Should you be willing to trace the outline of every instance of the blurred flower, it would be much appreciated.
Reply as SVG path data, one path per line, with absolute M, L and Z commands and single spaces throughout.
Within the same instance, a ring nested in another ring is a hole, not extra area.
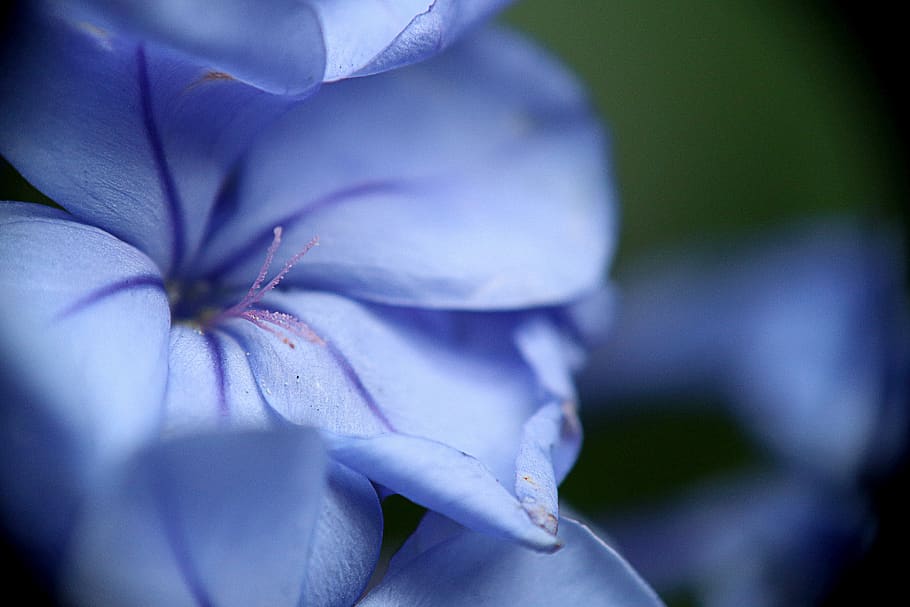
M 666 591 L 693 590 L 699 604 L 708 607 L 777 607 L 818 604 L 842 569 L 868 542 L 875 528 L 868 505 L 857 492 L 821 483 L 814 477 L 791 473 L 755 474 L 710 483 L 688 490 L 683 497 L 670 503 L 649 507 L 606 521 L 616 546 L 651 584 Z
M 834 220 L 792 228 L 742 253 L 711 249 L 657 256 L 623 283 L 621 302 L 608 346 L 598 352 L 581 382 L 584 390 L 616 399 L 637 395 L 692 395 L 727 402 L 733 414 L 788 465 L 804 467 L 825 478 L 847 483 L 872 468 L 886 467 L 901 450 L 906 422 L 907 322 L 903 308 L 901 254 L 893 234 Z
M 584 391 L 598 392 L 605 407 L 627 405 L 642 397 L 671 406 L 693 406 L 692 402 L 722 403 L 775 458 L 776 470 L 744 472 L 740 478 L 711 483 L 689 492 L 684 499 L 603 522 L 630 559 L 658 589 L 693 585 L 704 605 L 790 605 L 816 602 L 844 564 L 861 551 L 875 530 L 875 519 L 865 491 L 868 483 L 889 473 L 907 446 L 908 327 L 903 304 L 900 248 L 892 234 L 840 220 L 793 228 L 737 255 L 711 248 L 659 258 L 626 282 L 611 342 L 598 354 L 583 381 Z
M 188 54 L 58 16 L 36 18 L 11 46 L 16 52 L 4 73 L 0 117 L 3 154 L 27 179 L 66 210 L 13 201 L 0 206 L 0 283 L 11 304 L 0 323 L 5 365 L 3 381 L 4 506 L 9 525 L 82 603 L 131 602 L 138 596 L 164 604 L 351 604 L 363 590 L 377 557 L 382 524 L 375 482 L 472 529 L 547 551 L 557 548 L 557 486 L 573 463 L 581 440 L 569 374 L 578 359 L 576 303 L 596 292 L 610 249 L 610 208 L 599 134 L 576 82 L 543 53 L 511 34 L 486 31 L 432 63 L 384 75 L 332 84 L 302 103 L 248 86 Z M 651 596 L 614 554 L 572 523 L 568 533 L 586 547 L 557 558 L 576 565 L 590 549 L 614 564 L 613 574 L 584 573 Z M 477 554 L 484 542 L 464 530 L 448 554 Z M 171 28 L 145 20 L 137 4 L 126 11 L 152 33 Z M 317 427 L 322 433 L 278 432 L 287 425 Z

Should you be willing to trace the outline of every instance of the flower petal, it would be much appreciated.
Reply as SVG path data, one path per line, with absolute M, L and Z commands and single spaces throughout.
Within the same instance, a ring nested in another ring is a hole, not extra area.
M 382 582 L 359 604 L 363 607 L 379 607 L 389 605 L 432 605 L 436 607 L 455 605 L 499 606 L 509 604 L 532 606 L 567 605 L 601 605 L 639 607 L 662 605 L 661 601 L 624 560 L 583 525 L 569 518 L 560 521 L 561 539 L 566 545 L 554 555 L 539 554 L 501 540 L 466 531 L 433 545 L 419 556 L 399 564 L 395 559 Z M 422 531 L 419 527 L 409 542 L 418 541 Z
M 598 284 L 611 246 L 608 176 L 602 159 L 602 140 L 577 83 L 540 50 L 512 34 L 490 30 L 433 62 L 380 76 L 343 82 L 329 86 L 274 124 L 249 154 L 221 228 L 205 251 L 203 274 L 239 286 L 255 275 L 276 225 L 284 226 L 283 255 L 289 257 L 317 234 L 321 242 L 287 278 L 288 285 L 337 291 L 378 302 L 463 309 L 509 308 L 554 303 L 588 292 Z
M 424 12 L 416 14 L 405 29 L 398 34 L 385 48 L 357 71 L 357 75 L 374 74 L 394 68 L 414 63 L 431 57 L 447 47 L 473 26 L 510 3 L 513 0 L 433 0 Z
M 165 403 L 165 433 L 176 435 L 210 429 L 233 427 L 252 428 L 268 428 L 277 417 L 263 398 L 250 368 L 249 353 L 228 335 L 218 331 L 202 331 L 183 325 L 175 325 L 171 331 L 168 382 Z
M 321 83 L 326 69 L 326 49 L 323 45 L 320 19 L 310 2 L 295 0 L 272 0 L 265 2 L 250 0 L 222 0 L 215 7 L 209 2 L 194 0 L 155 2 L 120 0 L 83 0 L 63 7 L 71 18 L 88 20 L 100 27 L 127 33 L 146 42 L 161 43 L 188 54 L 200 65 L 227 74 L 270 92 L 298 95 L 306 94 Z
M 417 16 L 427 12 L 435 2 L 431 0 L 401 0 L 391 3 L 380 0 L 310 0 L 311 4 L 321 19 L 327 58 L 324 79 L 328 81 L 338 80 L 359 73 L 378 56 L 386 56 L 385 49 L 396 40 Z M 412 48 L 369 73 L 387 70 L 423 59 L 425 55 Z
M 362 473 L 371 479 L 421 505 L 438 512 L 472 529 L 517 541 L 536 550 L 552 551 L 559 546 L 552 529 L 541 526 L 531 519 L 522 506 L 494 477 L 488 469 L 475 459 L 448 446 L 423 438 L 391 433 L 366 438 L 342 436 L 324 433 L 330 454 L 333 458 Z
M 553 462 L 553 452 L 559 444 L 563 428 L 571 424 L 564 419 L 563 410 L 559 403 L 550 403 L 539 410 L 524 426 L 521 443 L 515 465 L 515 494 L 530 517 L 538 525 L 555 534 L 559 515 L 558 506 L 557 477 Z M 574 433 L 575 455 L 580 445 L 580 430 Z M 581 430 L 575 417 L 574 429 Z
M 320 515 L 312 542 L 312 548 L 306 571 L 306 581 L 300 605 L 317 605 L 325 607 L 350 607 L 363 592 L 379 559 L 383 528 L 382 512 L 376 490 L 366 478 L 344 466 L 330 460 L 326 490 Z
M 577 345 L 571 343 L 556 327 L 553 321 L 542 313 L 530 315 L 517 325 L 514 338 L 517 347 L 534 373 L 546 403 L 523 425 L 521 442 L 515 464 L 515 493 L 534 521 L 543 526 L 555 530 L 559 516 L 557 487 L 574 464 L 580 450 L 582 434 L 580 421 L 577 414 L 575 393 L 570 374 L 581 356 Z
M 325 456 L 317 436 L 311 430 L 286 431 L 199 435 L 157 445 L 141 453 L 103 487 L 87 506 L 70 554 L 70 570 L 65 586 L 79 604 L 232 605 L 299 605 L 322 495 Z
M 0 321 L 0 346 L 8 379 L 16 381 L 20 392 L 31 395 L 32 406 L 47 407 L 46 416 L 77 442 L 83 475 L 97 473 L 94 466 L 120 458 L 157 432 L 167 376 L 167 343 L 170 314 L 162 280 L 153 263 L 139 251 L 100 230 L 71 221 L 64 212 L 29 203 L 1 203 L 0 208 L 0 287 L 8 303 Z M 37 436 L 34 449 L 47 448 Z
M 256 90 L 155 47 L 146 47 L 86 25 L 48 17 L 22 27 L 10 48 L 16 49 L 0 79 L 2 86 L 17 93 L 0 97 L 0 151 L 32 184 L 84 222 L 100 227 L 144 251 L 167 273 L 185 263 L 198 248 L 218 193 L 226 188 L 229 169 L 251 138 L 287 106 L 289 101 Z
M 318 342 L 278 331 L 278 335 L 244 320 L 230 321 L 206 336 L 188 332 L 200 344 L 220 333 L 245 349 L 257 390 L 273 410 L 292 423 L 316 426 L 341 435 L 366 437 L 398 432 L 432 442 L 442 465 L 460 467 L 466 453 L 483 464 L 491 484 L 497 479 L 514 479 L 517 494 L 534 523 L 555 533 L 557 482 L 564 477 L 577 455 L 581 435 L 573 401 L 559 397 L 547 383 L 546 375 L 561 378 L 567 373 L 565 360 L 557 350 L 558 332 L 541 330 L 538 334 L 517 328 L 527 326 L 525 314 L 481 314 L 418 310 L 365 304 L 327 293 L 309 292 L 272 293 L 261 304 L 305 322 Z M 401 483 L 394 485 L 375 477 L 362 464 L 347 463 L 372 479 L 415 499 Z M 508 501 L 496 502 L 511 518 L 516 501 L 510 495 Z M 213 358 L 205 353 L 201 376 L 216 377 L 208 368 Z M 391 456 L 412 457 L 411 451 L 394 449 Z M 412 485 L 438 482 L 422 477 L 409 481 Z M 205 409 L 211 417 L 217 407 L 214 397 Z M 527 357 L 513 345 L 520 335 Z M 535 326 L 547 320 L 531 316 L 529 322 Z M 547 372 L 549 365 L 560 365 L 561 371 Z M 495 518 L 503 513 L 491 511 L 485 514 Z M 243 364 L 243 355 L 234 356 Z
M 397 431 L 442 442 L 479 459 L 501 479 L 513 479 L 515 459 L 524 422 L 533 415 L 542 400 L 536 380 L 512 344 L 513 315 L 463 314 L 370 305 L 327 293 L 293 292 L 286 294 L 273 293 L 262 302 L 265 307 L 287 312 L 306 323 L 325 343 L 313 343 L 291 336 L 293 346 L 244 320 L 226 323 L 224 331 L 234 333 L 247 352 L 259 388 L 273 409 L 294 423 L 321 427 L 340 434 L 365 435 Z
M 73 16 L 94 21 L 104 27 L 127 31 L 140 38 L 165 44 L 196 57 L 199 63 L 217 69 L 270 92 L 297 95 L 306 94 L 324 80 L 331 81 L 355 75 L 371 74 L 416 62 L 436 54 L 455 40 L 469 27 L 507 4 L 507 0 L 398 0 L 392 3 L 379 0 L 233 0 L 220 2 L 214 11 L 208 2 L 196 0 L 150 3 L 139 0 L 83 0 L 64 8 Z

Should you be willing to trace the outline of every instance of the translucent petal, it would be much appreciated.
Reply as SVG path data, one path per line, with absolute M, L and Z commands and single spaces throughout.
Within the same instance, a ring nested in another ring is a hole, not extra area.
M 258 605 L 299 605 L 323 491 L 325 456 L 317 436 L 311 430 L 199 435 L 166 442 L 142 452 L 116 475 L 111 475 L 86 505 L 69 554 L 70 567 L 64 586 L 79 604 Z

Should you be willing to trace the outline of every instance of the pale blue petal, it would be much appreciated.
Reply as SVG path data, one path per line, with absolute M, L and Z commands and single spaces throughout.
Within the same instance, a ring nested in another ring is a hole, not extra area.
M 428 11 L 434 2 L 430 0 L 398 0 L 394 2 L 379 0 L 310 0 L 310 4 L 318 14 L 322 24 L 326 52 L 325 81 L 332 81 L 348 77 L 361 72 L 379 56 L 388 56 L 386 50 L 418 16 Z M 412 48 L 373 72 L 384 71 L 426 58 Z
M 391 433 L 370 437 L 347 437 L 324 433 L 330 454 L 333 458 L 362 473 L 371 479 L 421 505 L 445 515 L 467 527 L 481 532 L 507 538 L 537 550 L 552 551 L 559 545 L 551 529 L 546 529 L 533 521 L 520 503 L 494 477 L 490 471 L 477 460 L 448 446 L 423 438 Z
M 573 402 L 552 392 L 539 365 L 567 365 L 558 351 L 561 344 L 556 329 L 524 334 L 519 328 L 545 319 L 533 315 L 456 313 L 369 305 L 324 292 L 271 293 L 262 303 L 262 307 L 291 315 L 310 328 L 311 338 L 280 330 L 278 336 L 244 319 L 229 320 L 204 334 L 183 329 L 179 343 L 200 358 L 198 376 L 203 379 L 200 391 L 223 399 L 210 398 L 201 414 L 227 424 L 233 401 L 243 400 L 232 391 L 216 391 L 220 375 L 212 372 L 212 342 L 220 343 L 221 366 L 235 362 L 242 367 L 244 390 L 258 394 L 250 410 L 262 418 L 258 397 L 264 399 L 270 410 L 292 423 L 319 427 L 344 436 L 372 436 L 400 433 L 410 437 L 388 453 L 390 467 L 409 466 L 414 453 L 406 447 L 428 443 L 438 458 L 429 471 L 413 471 L 413 478 L 395 477 L 394 484 L 375 474 L 385 474 L 360 461 L 342 461 L 388 488 L 430 507 L 428 491 L 446 489 L 435 479 L 437 466 L 459 468 L 469 462 L 465 472 L 470 477 L 482 466 L 485 485 L 495 485 L 503 498 L 473 508 L 471 519 L 459 518 L 466 524 L 503 530 L 504 523 L 491 522 L 504 514 L 510 522 L 520 502 L 528 514 L 517 519 L 525 526 L 532 522 L 555 533 L 557 487 L 577 455 L 581 433 Z M 497 483 L 500 478 L 519 497 L 518 501 Z M 233 358 L 229 360 L 224 344 L 235 343 Z M 522 340 L 531 362 L 513 342 Z M 187 414 L 200 415 L 196 405 Z
M 69 554 L 70 569 L 63 586 L 80 605 L 181 605 L 294 606 L 299 604 L 323 492 L 325 456 L 317 436 L 312 431 L 286 431 L 199 435 L 163 443 L 141 453 L 116 475 L 111 475 L 85 508 Z
M 96 26 L 131 35 L 139 40 L 164 44 L 187 54 L 203 67 L 225 73 L 270 92 L 298 95 L 305 94 L 321 83 L 326 69 L 326 49 L 323 43 L 322 25 L 312 3 L 295 0 L 223 0 L 217 3 L 194 0 L 177 0 L 161 2 L 110 0 L 83 0 L 79 2 L 59 3 L 59 8 L 71 18 L 89 20 Z
M 553 321 L 542 314 L 532 314 L 517 325 L 515 332 L 515 343 L 525 360 L 536 376 L 544 405 L 523 426 L 521 442 L 515 464 L 515 493 L 532 518 L 540 524 L 554 530 L 559 519 L 557 487 L 574 464 L 581 446 L 581 425 L 577 413 L 575 392 L 570 373 L 580 357 L 579 347 L 557 328 Z
M 472 27 L 513 1 L 511 0 L 432 0 L 426 11 L 416 15 L 404 30 L 384 49 L 358 70 L 358 75 L 373 74 L 426 59 L 446 48 Z
M 246 350 L 260 391 L 273 409 L 294 423 L 317 426 L 340 434 L 365 435 L 394 431 L 425 437 L 451 446 L 480 460 L 506 483 L 514 477 L 514 464 L 524 423 L 540 406 L 542 393 L 533 375 L 512 344 L 513 319 L 504 315 L 462 314 L 368 305 L 327 293 L 294 292 L 265 298 L 264 307 L 287 312 L 304 322 L 327 343 L 319 345 L 290 335 L 293 348 L 279 338 L 244 320 L 225 322 L 224 331 L 235 335 Z
M 284 226 L 284 242 L 277 258 L 288 258 L 316 235 L 321 241 L 286 279 L 288 285 L 330 290 L 379 302 L 449 308 L 505 308 L 557 303 L 589 292 L 598 285 L 612 246 L 612 208 L 600 134 L 577 83 L 546 54 L 513 34 L 490 30 L 431 63 L 374 77 L 332 84 L 281 119 L 259 139 L 239 176 L 234 196 L 220 208 L 221 228 L 206 248 L 201 271 L 205 276 L 241 287 L 254 277 L 276 226 Z
M 231 74 L 239 79 L 271 92 L 299 95 L 309 92 L 321 82 L 388 70 L 428 58 L 448 46 L 471 26 L 507 4 L 508 0 L 397 0 L 393 2 L 378 0 L 231 0 L 214 5 L 197 0 L 182 0 L 167 2 L 85 0 L 75 3 L 58 4 L 73 18 L 88 19 L 102 26 L 128 32 L 139 38 L 162 43 L 194 56 L 200 64 Z
M 555 324 L 554 320 L 541 313 L 529 315 L 515 330 L 515 343 L 525 360 L 534 371 L 547 399 L 577 400 L 571 374 L 578 365 L 581 355 L 577 346 L 568 339 Z
M 0 97 L 0 151 L 32 184 L 84 222 L 100 227 L 144 251 L 166 272 L 179 269 L 188 262 L 199 246 L 218 193 L 228 190 L 229 169 L 256 132 L 287 107 L 289 101 L 245 86 L 155 47 L 145 47 L 90 26 L 48 17 L 39 23 L 30 23 L 9 46 L 15 50 L 0 80 L 3 87 L 16 93 Z
M 554 554 L 539 554 L 508 542 L 466 531 L 434 545 L 417 557 L 399 564 L 395 559 L 382 582 L 359 604 L 363 607 L 380 607 L 398 605 L 443 607 L 461 605 L 489 606 L 514 605 L 548 607 L 554 605 L 599 605 L 614 607 L 655 607 L 663 604 L 654 593 L 616 552 L 592 534 L 588 528 L 570 519 L 562 519 L 560 523 L 560 537 L 566 546 Z M 408 542 L 417 541 L 422 532 L 419 528 Z
M 167 347 L 170 318 L 163 282 L 153 262 L 141 252 L 98 229 L 73 222 L 63 212 L 28 203 L 0 203 L 0 287 L 7 302 L 0 323 L 0 347 L 8 380 L 14 380 L 33 406 L 47 407 L 42 414 L 62 432 L 71 435 L 80 458 L 77 470 L 87 478 L 101 472 L 95 468 L 124 456 L 158 431 L 167 375 Z M 49 448 L 40 437 L 35 437 L 35 449 Z
M 515 465 L 515 494 L 528 514 L 535 523 L 553 533 L 557 531 L 558 513 L 558 482 L 553 463 L 553 451 L 559 445 L 564 427 L 570 427 L 575 430 L 574 435 L 575 454 L 580 444 L 580 427 L 576 416 L 573 423 L 564 419 L 563 408 L 560 403 L 555 402 L 542 407 L 524 426 L 521 443 Z
M 201 430 L 233 427 L 262 428 L 272 426 L 276 416 L 262 396 L 250 367 L 249 358 L 251 354 L 229 335 L 218 331 L 205 331 L 178 324 L 172 328 L 170 338 L 169 372 L 165 406 L 165 434 L 172 435 L 197 432 Z
M 350 607 L 363 592 L 379 559 L 383 528 L 382 511 L 376 490 L 366 478 L 342 465 L 330 460 L 326 489 L 321 511 L 312 541 L 312 548 L 306 571 L 306 579 L 301 604 L 325 607 Z

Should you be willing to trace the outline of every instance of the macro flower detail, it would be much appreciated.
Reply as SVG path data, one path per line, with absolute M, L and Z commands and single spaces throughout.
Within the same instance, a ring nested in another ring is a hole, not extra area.
M 202 515 L 219 497 L 242 488 L 227 472 L 249 449 L 254 461 L 241 478 L 259 478 L 282 500 L 320 511 L 309 531 L 275 515 L 276 528 L 287 524 L 301 534 L 298 549 L 321 557 L 288 576 L 307 575 L 304 596 L 319 596 L 335 583 L 333 602 L 351 604 L 363 590 L 377 557 L 382 522 L 377 491 L 400 494 L 472 530 L 549 552 L 559 547 L 557 486 L 574 462 L 581 439 L 569 374 L 580 351 L 571 307 L 596 292 L 610 251 L 611 209 L 600 134 L 576 82 L 543 53 L 511 33 L 483 31 L 434 61 L 390 73 L 328 85 L 302 102 L 264 92 L 235 79 L 211 77 L 210 67 L 171 49 L 54 16 L 22 36 L 2 86 L 18 90 L 0 101 L 2 153 L 24 176 L 65 210 L 17 202 L 0 204 L 0 284 L 17 304 L 0 322 L 0 345 L 15 356 L 4 378 L 4 394 L 31 405 L 16 413 L 30 427 L 53 426 L 66 453 L 44 470 L 61 502 L 38 526 L 49 553 L 66 544 L 62 566 L 76 593 L 119 583 L 127 593 L 143 584 L 131 562 L 145 557 L 104 527 L 116 519 L 128 530 L 157 511 L 164 518 L 162 587 L 205 604 L 213 587 L 239 605 L 244 594 L 212 567 L 212 535 L 222 528 Z M 328 475 L 319 502 L 307 493 L 308 477 L 281 486 L 282 457 L 306 459 L 307 449 L 328 455 L 324 465 L 307 466 L 312 475 Z M 291 425 L 318 428 L 299 449 L 284 437 L 274 449 L 256 432 L 233 439 L 228 431 L 275 431 Z M 199 498 L 186 488 L 205 466 L 182 465 L 189 452 L 212 468 L 210 497 Z M 33 482 L 10 509 L 35 510 L 43 492 Z M 250 520 L 255 504 L 241 500 L 225 517 Z M 281 601 L 295 602 L 300 585 L 283 580 Z M 46 436 L 40 432 L 26 450 L 41 448 Z M 241 543 L 259 540 L 240 531 Z M 269 278 L 274 260 L 284 265 Z

